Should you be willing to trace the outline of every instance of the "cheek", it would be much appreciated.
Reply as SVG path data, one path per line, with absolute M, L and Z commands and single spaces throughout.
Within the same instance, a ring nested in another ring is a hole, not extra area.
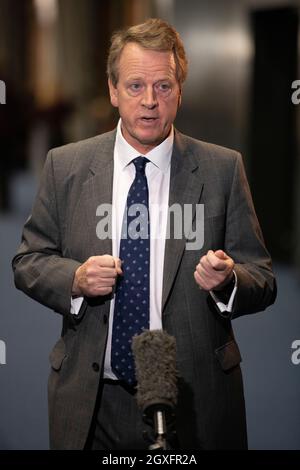
M 163 112 L 166 118 L 166 119 L 170 119 L 172 120 L 176 116 L 178 108 L 178 100 L 173 99 L 171 100 L 165 100 L 163 104 Z
M 134 111 L 134 107 L 130 101 L 126 102 L 127 101 L 122 101 L 122 103 L 119 103 L 119 113 L 123 115 L 128 120 L 130 120 L 131 117 L 133 117 Z

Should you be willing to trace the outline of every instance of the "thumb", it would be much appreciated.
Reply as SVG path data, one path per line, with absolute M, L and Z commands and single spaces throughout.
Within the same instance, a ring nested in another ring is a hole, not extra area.
M 218 250 L 214 253 L 219 259 L 226 260 L 228 258 L 227 254 L 222 250 Z
M 120 258 L 114 257 L 115 265 L 116 271 L 117 269 L 117 274 L 121 275 L 123 273 L 121 268 L 122 262 Z

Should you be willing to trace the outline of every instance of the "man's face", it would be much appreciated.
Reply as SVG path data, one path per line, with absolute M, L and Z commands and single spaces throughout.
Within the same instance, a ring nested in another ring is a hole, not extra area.
M 122 51 L 119 62 L 119 79 L 115 88 L 109 79 L 109 89 L 112 106 L 118 107 L 122 122 L 122 133 L 127 142 L 144 155 L 158 145 L 168 136 L 172 124 L 176 116 L 181 97 L 180 88 L 176 78 L 176 68 L 173 53 L 148 50 L 135 43 L 128 43 Z

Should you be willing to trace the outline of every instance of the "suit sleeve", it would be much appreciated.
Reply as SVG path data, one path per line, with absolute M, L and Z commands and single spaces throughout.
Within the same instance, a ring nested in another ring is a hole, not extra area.
M 56 191 L 51 150 L 47 156 L 38 191 L 31 213 L 24 226 L 21 245 L 12 262 L 16 287 L 37 301 L 61 314 L 70 314 L 71 302 L 71 291 L 75 272 L 81 263 L 75 260 L 62 257 L 61 236 L 61 224 L 58 216 Z
M 233 305 L 231 316 L 237 317 L 243 314 L 252 313 L 264 310 L 273 303 L 276 297 L 276 282 L 272 271 L 271 258 L 265 246 L 262 233 L 256 215 L 242 160 L 241 155 L 237 153 L 237 156 L 227 208 L 225 243 L 225 250 L 229 256 L 231 256 L 235 262 L 235 270 L 237 278 L 237 289 Z

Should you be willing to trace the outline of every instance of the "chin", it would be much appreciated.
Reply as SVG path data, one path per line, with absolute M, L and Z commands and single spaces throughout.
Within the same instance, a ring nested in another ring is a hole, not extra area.
M 156 145 L 164 140 L 164 137 L 161 135 L 160 134 L 156 135 L 150 135 L 146 133 L 142 133 L 141 135 L 136 136 L 136 139 L 143 145 Z

